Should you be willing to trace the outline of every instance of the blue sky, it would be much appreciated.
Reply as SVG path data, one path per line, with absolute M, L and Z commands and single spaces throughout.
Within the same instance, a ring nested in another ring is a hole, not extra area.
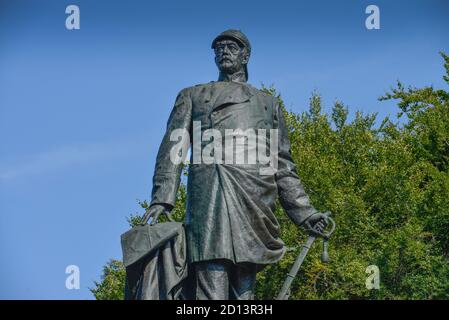
M 101 275 L 102 266 L 111 258 L 121 258 L 119 235 L 128 229 L 126 218 L 130 213 L 141 212 L 136 200 L 148 199 L 156 154 L 175 97 L 182 88 L 217 79 L 210 42 L 215 35 L 228 28 L 243 29 L 252 43 L 253 50 L 249 66 L 250 83 L 256 86 L 274 84 L 283 96 L 288 109 L 297 112 L 306 110 L 311 91 L 316 90 L 322 94 L 327 112 L 337 98 L 347 104 L 352 115 L 357 110 L 395 116 L 397 110 L 393 102 L 378 102 L 377 98 L 399 79 L 406 84 L 444 86 L 442 61 L 438 51 L 449 53 L 449 2 L 443 0 L 421 1 L 204 1 L 44 1 L 0 0 L 0 203 L 0 299 L 93 299 L 88 289 Z M 78 5 L 81 12 L 81 29 L 69 31 L 65 27 L 65 7 L 70 4 Z M 365 8 L 370 4 L 379 5 L 381 15 L 381 30 L 365 29 Z M 72 263 L 80 267 L 81 290 L 67 290 L 65 268 Z

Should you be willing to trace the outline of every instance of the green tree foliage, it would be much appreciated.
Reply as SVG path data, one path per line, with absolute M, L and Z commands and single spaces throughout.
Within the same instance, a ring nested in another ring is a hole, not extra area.
M 89 289 L 97 300 L 123 300 L 124 296 L 125 282 L 125 270 L 122 262 L 118 260 L 111 260 L 104 266 L 101 282 L 94 282 L 95 288 Z
M 377 115 L 357 112 L 352 120 L 348 121 L 348 108 L 341 102 L 335 102 L 330 115 L 322 113 L 322 101 L 319 94 L 313 92 L 308 112 L 296 114 L 284 110 L 291 137 L 292 154 L 297 166 L 297 171 L 315 207 L 321 211 L 331 211 L 338 226 L 330 244 L 330 264 L 324 264 L 320 261 L 321 241 L 316 241 L 292 286 L 291 299 L 449 299 L 449 91 L 431 87 L 419 88 L 407 87 L 399 82 L 393 89 L 378 100 L 396 100 L 400 111 L 396 123 L 386 118 L 376 127 Z M 289 249 L 279 264 L 268 266 L 257 275 L 256 297 L 260 299 L 272 299 L 278 293 L 286 275 L 306 238 L 305 234 L 294 225 L 278 204 L 276 212 L 282 227 L 282 238 Z M 92 291 L 97 299 L 119 299 L 124 274 L 119 263 L 111 261 L 105 268 L 103 279 Z M 368 290 L 365 285 L 367 276 L 366 269 L 368 265 L 377 265 L 380 271 L 380 290 Z M 176 218 L 182 220 L 184 213 L 186 189 L 184 184 L 179 193 L 175 213 Z M 442 53 L 446 74 L 443 79 L 449 84 L 449 57 Z M 273 88 L 264 88 L 266 93 L 276 96 L 283 106 L 282 100 Z

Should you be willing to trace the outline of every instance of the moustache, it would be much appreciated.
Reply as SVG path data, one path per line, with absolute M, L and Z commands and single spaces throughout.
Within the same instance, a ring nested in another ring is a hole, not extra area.
M 227 57 L 223 57 L 219 59 L 219 62 L 232 62 L 232 59 L 231 58 L 226 56 Z

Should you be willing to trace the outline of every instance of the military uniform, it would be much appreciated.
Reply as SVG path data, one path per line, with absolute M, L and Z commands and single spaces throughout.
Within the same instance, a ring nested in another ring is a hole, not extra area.
M 279 261 L 285 252 L 284 244 L 279 237 L 280 227 L 274 213 L 277 196 L 289 217 L 299 226 L 310 216 L 316 212 L 308 198 L 295 171 L 295 165 L 291 157 L 288 133 L 283 114 L 277 99 L 243 82 L 216 81 L 183 89 L 178 95 L 167 124 L 167 130 L 158 153 L 153 180 L 152 204 L 163 204 L 174 205 L 182 166 L 170 161 L 170 151 L 179 141 L 170 141 L 170 134 L 176 129 L 184 129 L 188 132 L 191 144 L 194 136 L 193 123 L 199 121 L 201 134 L 208 129 L 217 129 L 225 138 L 227 129 L 255 130 L 264 128 L 268 133 L 270 129 L 278 129 L 278 169 L 271 174 L 261 174 L 260 170 L 266 164 L 227 164 L 223 156 L 222 163 L 204 164 L 190 164 L 187 188 L 186 234 L 189 263 L 197 263 L 207 261 L 226 261 L 236 266 L 251 265 L 261 266 Z M 202 150 L 209 142 L 201 142 Z

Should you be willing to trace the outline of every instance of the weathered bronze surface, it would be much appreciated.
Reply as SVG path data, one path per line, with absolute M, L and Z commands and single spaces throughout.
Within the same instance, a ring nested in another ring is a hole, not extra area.
M 249 85 L 247 66 L 251 52 L 249 40 L 241 31 L 227 30 L 215 38 L 212 44 L 219 73 L 219 80 L 186 88 L 179 93 L 167 124 L 167 129 L 158 153 L 154 174 L 151 206 L 147 217 L 156 221 L 160 214 L 167 213 L 174 207 L 182 166 L 171 161 L 170 154 L 179 142 L 169 139 L 175 129 L 185 129 L 192 145 L 195 133 L 203 135 L 208 129 L 218 130 L 224 138 L 227 129 L 256 130 L 264 129 L 268 132 L 272 129 L 277 129 L 278 139 L 278 170 L 271 174 L 261 174 L 262 163 L 244 164 L 226 163 L 225 155 L 214 158 L 223 160 L 212 163 L 194 163 L 193 152 L 190 161 L 187 189 L 187 206 L 185 226 L 189 272 L 193 272 L 192 298 L 203 299 L 252 299 L 256 272 L 265 265 L 279 261 L 285 252 L 284 244 L 280 238 L 280 226 L 274 214 L 275 202 L 278 197 L 288 216 L 298 225 L 303 225 L 320 230 L 326 226 L 325 216 L 314 209 L 295 171 L 295 165 L 290 154 L 290 143 L 283 113 L 277 99 Z M 210 141 L 201 141 L 201 150 L 205 150 Z M 194 123 L 200 123 L 200 130 L 195 131 Z

